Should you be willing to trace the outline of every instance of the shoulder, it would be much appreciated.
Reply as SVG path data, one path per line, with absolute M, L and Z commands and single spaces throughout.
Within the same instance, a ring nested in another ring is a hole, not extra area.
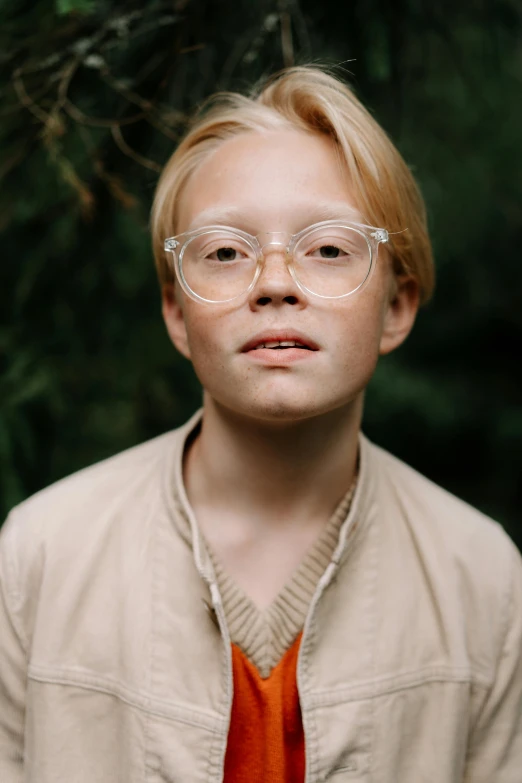
M 81 470 L 56 482 L 25 500 L 12 510 L 0 532 L 1 548 L 10 554 L 11 559 L 28 564 L 35 561 L 61 559 L 79 553 L 82 548 L 116 535 L 128 533 L 137 526 L 144 527 L 154 510 L 161 507 L 167 471 L 177 447 L 183 442 L 185 433 L 195 417 L 184 425 Z
M 14 508 L 8 518 L 7 522 L 14 518 L 18 526 L 30 526 L 35 529 L 45 522 L 48 530 L 60 525 L 64 519 L 71 520 L 80 516 L 91 516 L 93 511 L 136 494 L 144 487 L 153 475 L 173 438 L 173 433 L 167 433 L 151 440 L 133 447 L 78 471 L 54 483 L 31 496 Z
M 443 488 L 389 452 L 365 439 L 371 455 L 372 464 L 379 472 L 383 492 L 400 506 L 404 514 L 417 519 L 421 525 L 428 526 L 436 533 L 443 534 L 449 542 L 462 543 L 470 543 L 471 539 L 479 542 L 504 545 L 508 542 L 512 543 L 500 524 L 473 506 Z
M 423 570 L 435 581 L 446 582 L 468 598 L 471 604 L 483 602 L 483 609 L 495 612 L 505 605 L 522 568 L 522 562 L 518 549 L 499 523 L 461 499 L 439 486 L 392 454 L 364 439 L 370 462 L 378 477 L 379 506 L 387 518 L 390 529 L 399 525 L 407 532 L 407 536 L 417 557 L 422 560 Z

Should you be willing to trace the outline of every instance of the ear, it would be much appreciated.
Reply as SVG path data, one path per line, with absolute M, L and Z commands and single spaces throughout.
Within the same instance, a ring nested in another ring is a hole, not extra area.
M 390 287 L 390 293 L 385 312 L 379 350 L 380 355 L 388 354 L 401 345 L 407 337 L 413 326 L 419 306 L 419 300 L 420 296 L 419 285 L 416 279 L 407 275 L 393 275 Z
M 186 358 L 190 360 L 190 351 L 181 300 L 181 296 L 177 294 L 175 283 L 167 283 L 162 286 L 162 314 L 170 339 L 178 351 Z

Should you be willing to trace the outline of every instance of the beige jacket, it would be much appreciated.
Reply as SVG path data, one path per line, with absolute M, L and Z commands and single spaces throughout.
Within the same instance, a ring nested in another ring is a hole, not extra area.
M 212 566 L 182 486 L 182 446 L 203 413 L 200 409 L 184 426 L 69 477 L 28 499 L 12 512 L 0 534 L 0 782 L 5 783 L 215 783 L 222 780 L 233 686 L 229 635 Z M 361 473 L 351 510 L 341 530 L 338 546 L 310 604 L 298 661 L 298 682 L 306 741 L 306 783 L 323 781 L 377 783 L 522 783 L 522 568 L 519 553 L 500 527 L 361 436 Z M 179 535 L 180 514 L 189 519 L 193 533 L 192 547 Z M 218 626 L 213 621 L 202 598 L 214 605 Z

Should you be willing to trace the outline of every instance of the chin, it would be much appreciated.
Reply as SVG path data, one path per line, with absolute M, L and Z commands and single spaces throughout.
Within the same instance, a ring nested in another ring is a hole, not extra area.
M 228 401 L 225 406 L 240 416 L 270 425 L 283 425 L 306 421 L 353 405 L 355 401 L 339 400 L 318 400 L 316 396 L 306 400 L 298 399 L 294 396 L 290 399 L 270 399 L 266 396 L 263 400 L 255 399 Z

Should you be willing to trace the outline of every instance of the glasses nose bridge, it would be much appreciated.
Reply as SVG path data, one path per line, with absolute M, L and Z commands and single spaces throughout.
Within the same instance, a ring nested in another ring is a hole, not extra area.
M 286 254 L 290 245 L 291 235 L 287 232 L 262 232 L 256 236 L 262 255 L 265 256 L 267 252 L 278 249 L 282 250 Z

